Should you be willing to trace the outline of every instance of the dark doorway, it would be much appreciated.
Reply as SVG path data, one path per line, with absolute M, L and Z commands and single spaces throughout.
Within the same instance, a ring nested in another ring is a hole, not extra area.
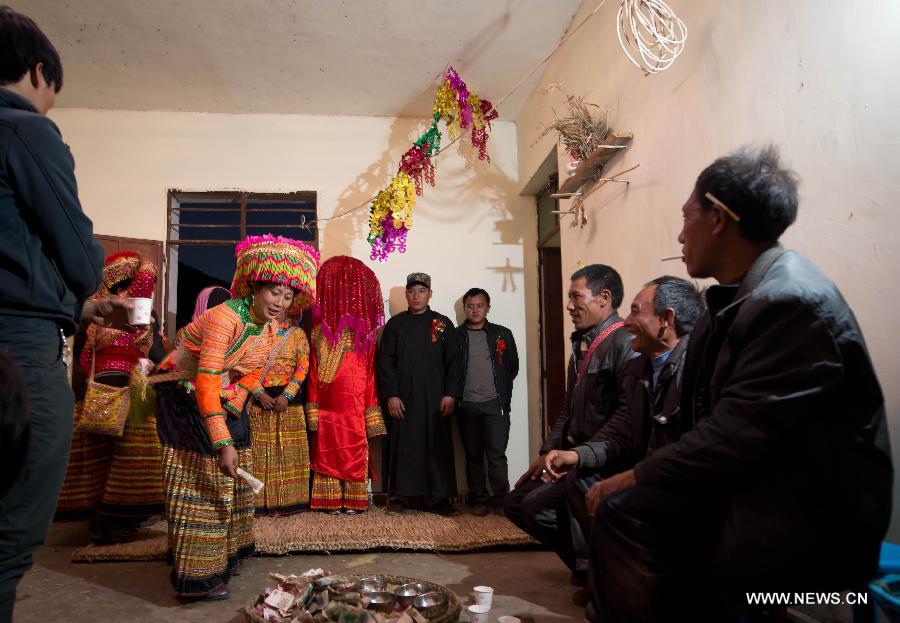
M 552 211 L 557 210 L 557 201 L 550 196 L 556 189 L 558 181 L 556 173 L 550 176 L 547 184 L 536 197 L 537 208 L 539 277 L 542 416 L 542 431 L 544 439 L 563 408 L 565 397 L 565 363 L 563 311 L 564 307 L 559 225 L 559 216 Z

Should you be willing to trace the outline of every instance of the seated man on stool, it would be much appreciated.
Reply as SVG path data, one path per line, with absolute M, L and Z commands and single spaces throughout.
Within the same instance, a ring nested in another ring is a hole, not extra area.
M 551 547 L 573 573 L 573 582 L 580 583 L 587 579 L 587 551 L 576 553 L 576 543 L 583 545 L 582 535 L 572 533 L 573 526 L 568 515 L 564 484 L 560 482 L 543 482 L 544 455 L 554 449 L 569 449 L 590 439 L 607 421 L 619 405 L 619 389 L 626 362 L 632 357 L 631 338 L 617 312 L 624 295 L 621 277 L 613 268 L 600 264 L 585 266 L 572 275 L 567 307 L 576 330 L 572 335 L 572 353 L 569 361 L 565 409 L 555 422 L 537 457 L 504 500 L 504 512 L 510 520 L 537 540 Z
M 544 456 L 544 466 L 550 480 L 564 479 L 569 514 L 577 522 L 582 534 L 590 534 L 590 516 L 587 511 L 585 496 L 590 487 L 605 474 L 615 473 L 632 466 L 639 460 L 680 437 L 685 425 L 679 414 L 681 375 L 690 334 L 703 308 L 702 298 L 696 287 L 686 280 L 670 276 L 664 276 L 651 281 L 638 293 L 624 322 L 626 330 L 633 336 L 632 348 L 640 355 L 628 362 L 622 381 L 622 398 L 616 411 L 604 427 L 589 441 L 570 450 L 552 450 Z
M 713 278 L 719 283 L 706 290 L 707 311 L 697 322 L 684 364 L 681 416 L 693 428 L 631 469 L 597 483 L 588 494 L 588 508 L 596 512 L 591 538 L 592 607 L 586 612 L 590 621 L 732 621 L 748 610 L 748 592 L 837 592 L 864 586 L 874 573 L 890 516 L 893 472 L 882 393 L 857 320 L 833 282 L 805 258 L 780 246 L 777 239 L 796 218 L 798 203 L 796 174 L 782 166 L 775 148 L 743 149 L 713 162 L 700 174 L 682 210 L 683 228 L 679 237 L 688 273 L 695 278 Z

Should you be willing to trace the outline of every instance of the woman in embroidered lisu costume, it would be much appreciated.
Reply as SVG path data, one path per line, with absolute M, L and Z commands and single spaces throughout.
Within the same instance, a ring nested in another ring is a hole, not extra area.
M 122 542 L 132 539 L 142 521 L 163 511 L 161 452 L 156 430 L 155 418 L 151 415 L 143 419 L 129 416 L 121 438 L 76 430 L 73 436 L 66 479 L 57 504 L 57 513 L 59 517 L 75 516 L 97 510 L 89 525 L 94 539 L 99 542 Z M 87 330 L 85 343 L 79 361 L 82 372 L 88 379 L 93 362 L 95 381 L 116 387 L 128 386 L 131 372 L 140 359 L 153 355 L 157 363 L 165 354 L 161 336 L 149 326 L 130 326 L 121 330 L 90 324 Z M 126 251 L 106 257 L 99 292 L 94 296 L 153 297 L 157 268 L 152 262 L 143 261 L 137 252 Z
M 384 306 L 379 283 L 374 273 L 359 260 L 339 255 L 322 263 L 317 280 L 317 300 L 314 309 L 312 337 L 313 357 L 307 388 L 307 418 L 312 440 L 311 465 L 314 472 L 310 508 L 337 513 L 343 508 L 349 515 L 368 509 L 369 439 L 384 436 L 386 432 L 376 390 L 374 356 L 377 329 L 384 323 Z
M 158 429 L 163 448 L 163 470 L 170 548 L 174 556 L 173 583 L 178 596 L 221 599 L 230 595 L 226 585 L 241 559 L 254 552 L 252 528 L 253 493 L 249 486 L 235 474 L 238 467 L 252 473 L 252 456 L 249 418 L 244 408 L 249 394 L 261 377 L 278 340 L 278 318 L 284 310 L 295 314 L 314 301 L 318 253 L 309 245 L 290 239 L 268 235 L 249 237 L 236 247 L 237 266 L 231 290 L 234 298 L 205 312 L 178 333 L 175 348 L 157 370 L 166 376 L 154 379 L 158 400 Z
M 253 391 L 254 399 L 249 411 L 253 440 L 253 455 L 254 475 L 265 483 L 265 487 L 255 496 L 256 515 L 288 515 L 307 508 L 309 504 L 310 465 L 306 421 L 300 390 L 309 370 L 309 344 L 304 330 L 294 324 L 294 320 L 286 315 L 278 332 L 279 344 L 265 376 L 258 382 Z

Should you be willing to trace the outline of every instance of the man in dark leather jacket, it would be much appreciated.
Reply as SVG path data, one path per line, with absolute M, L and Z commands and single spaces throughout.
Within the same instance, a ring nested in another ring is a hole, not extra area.
M 606 424 L 588 441 L 570 450 L 552 450 L 544 456 L 544 466 L 553 481 L 564 477 L 569 514 L 578 523 L 582 534 L 590 534 L 591 517 L 588 513 L 585 497 L 590 487 L 604 476 L 632 467 L 635 463 L 680 437 L 685 425 L 680 415 L 681 377 L 690 334 L 703 308 L 702 298 L 696 287 L 686 280 L 670 276 L 664 276 L 651 281 L 637 294 L 625 319 L 625 327 L 633 339 L 632 348 L 639 355 L 627 362 L 621 386 L 622 398 L 618 408 Z
M 719 159 L 701 173 L 683 210 L 684 222 L 679 240 L 689 275 L 718 281 L 706 293 L 708 310 L 695 328 L 684 366 L 682 416 L 694 428 L 631 469 L 600 482 L 588 507 L 596 511 L 592 534 L 592 571 L 600 580 L 587 615 L 592 622 L 664 620 L 727 621 L 748 608 L 748 591 L 838 591 L 863 587 L 875 571 L 890 515 L 893 474 L 882 393 L 858 324 L 838 288 L 808 260 L 776 243 L 782 232 L 795 220 L 798 200 L 794 173 L 782 167 L 774 147 L 758 151 L 745 149 Z
M 462 297 L 466 321 L 456 328 L 462 352 L 463 395 L 456 413 L 466 457 L 466 471 L 472 515 L 485 516 L 492 510 L 502 515 L 502 500 L 509 491 L 507 449 L 510 426 L 510 412 L 513 383 L 520 367 L 515 339 L 509 328 L 486 321 L 490 309 L 490 295 L 482 288 L 471 288 Z M 488 496 L 487 480 L 491 486 Z
M 627 361 L 632 357 L 631 338 L 617 312 L 624 294 L 621 278 L 615 270 L 601 263 L 585 267 L 572 275 L 567 308 L 576 330 L 572 336 L 572 354 L 569 361 L 565 408 L 554 424 L 534 461 L 504 501 L 504 510 L 508 518 L 539 541 L 550 546 L 577 577 L 581 571 L 586 576 L 586 568 L 580 568 L 576 560 L 581 559 L 586 563 L 586 552 L 576 550 L 576 546 L 584 543 L 584 536 L 571 533 L 575 527 L 568 518 L 564 483 L 545 481 L 543 455 L 554 449 L 569 449 L 588 440 L 603 426 L 618 407 L 620 399 L 619 388 Z

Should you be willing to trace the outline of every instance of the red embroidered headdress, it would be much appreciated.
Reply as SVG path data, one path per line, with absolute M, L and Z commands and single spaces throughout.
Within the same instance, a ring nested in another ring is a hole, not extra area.
M 105 258 L 101 284 L 96 296 L 104 296 L 113 294 L 112 288 L 118 284 L 131 280 L 128 286 L 126 296 L 152 298 L 154 293 L 157 270 L 156 265 L 148 261 L 142 261 L 139 253 L 134 251 L 123 251 L 108 256 Z
M 344 329 L 348 328 L 354 331 L 354 348 L 358 353 L 367 350 L 375 341 L 377 329 L 384 323 L 384 303 L 379 282 L 373 271 L 358 259 L 346 256 L 335 256 L 322 263 L 317 280 L 317 297 L 313 312 L 313 324 L 321 327 L 322 334 L 335 347 Z
M 104 265 L 102 273 L 102 284 L 108 291 L 115 285 L 129 279 L 133 278 L 137 272 L 140 264 L 140 257 L 139 253 L 132 251 L 124 251 L 107 256 L 104 261 Z

